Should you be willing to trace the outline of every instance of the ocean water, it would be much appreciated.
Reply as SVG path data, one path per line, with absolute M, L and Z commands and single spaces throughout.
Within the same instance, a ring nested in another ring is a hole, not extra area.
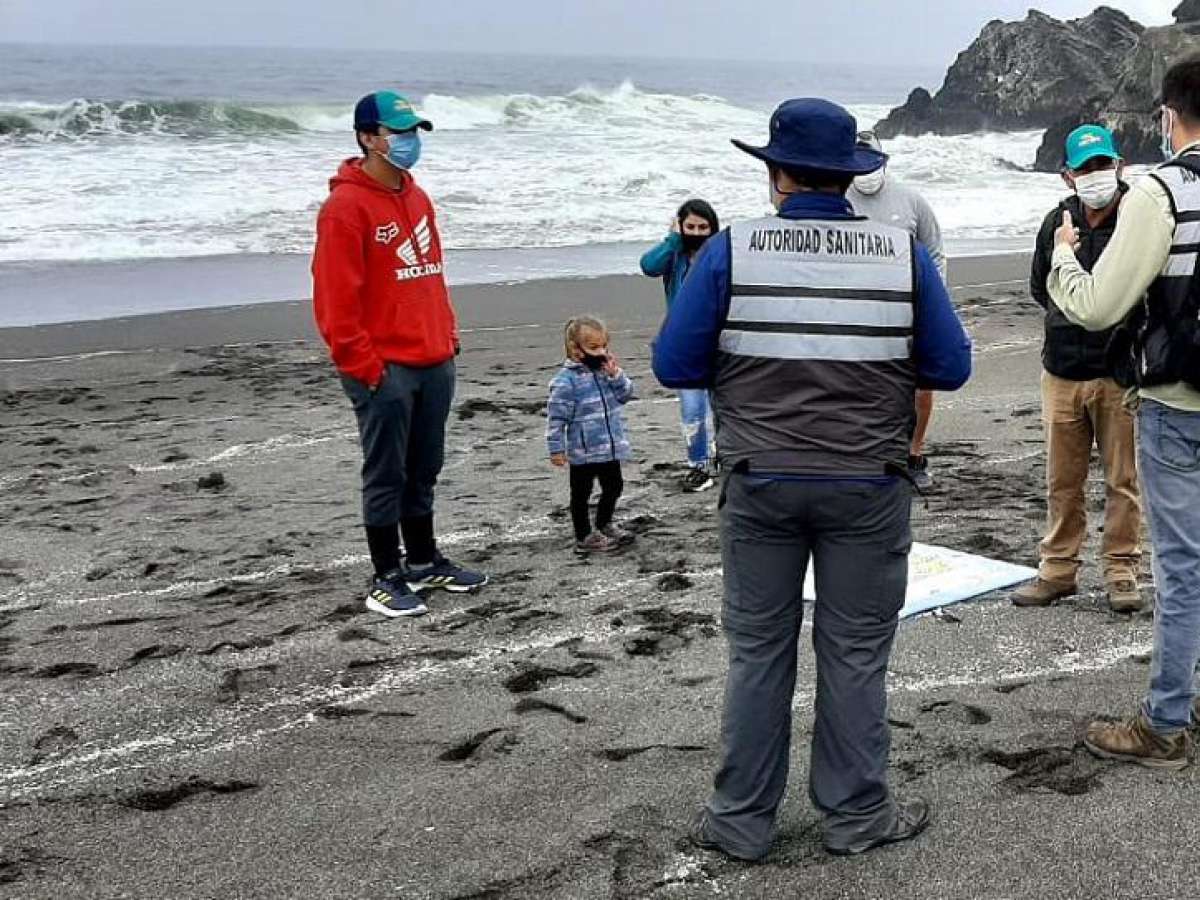
M 798 64 L 362 53 L 341 51 L 7 46 L 0 47 L 0 270 L 43 270 L 66 265 L 263 254 L 300 256 L 311 251 L 315 215 L 339 161 L 356 153 L 349 119 L 354 100 L 377 85 L 401 89 L 435 125 L 416 173 L 437 204 L 453 280 L 489 281 L 634 271 L 638 247 L 663 235 L 673 209 L 688 196 L 707 197 L 726 220 L 762 214 L 768 208 L 764 167 L 730 146 L 729 137 L 763 142 L 770 109 L 787 96 L 822 95 L 845 104 L 867 127 L 919 83 L 935 89 L 942 74 L 938 68 L 815 67 Z M 923 191 L 939 215 L 952 252 L 983 252 L 1029 246 L 1039 220 L 1062 193 L 1057 177 L 1020 171 L 1033 161 L 1038 133 L 900 138 L 889 143 L 892 173 Z

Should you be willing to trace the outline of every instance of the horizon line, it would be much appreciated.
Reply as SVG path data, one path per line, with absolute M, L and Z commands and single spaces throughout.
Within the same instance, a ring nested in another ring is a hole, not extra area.
M 627 60 L 716 62 L 754 64 L 789 63 L 804 67 L 852 66 L 864 70 L 943 71 L 951 64 L 940 65 L 935 63 L 840 61 L 824 59 L 799 61 L 791 57 L 773 56 L 751 58 L 740 56 L 703 56 L 695 54 L 603 53 L 510 50 L 506 51 L 441 48 L 424 48 L 409 55 L 455 55 L 479 57 L 517 58 L 588 59 L 622 61 Z M 246 43 L 224 44 L 199 43 L 183 41 L 172 42 L 131 40 L 118 42 L 75 40 L 57 41 L 0 39 L 0 46 L 16 47 L 128 49 L 271 50 L 317 52 L 321 51 L 387 53 L 389 49 L 338 45 Z

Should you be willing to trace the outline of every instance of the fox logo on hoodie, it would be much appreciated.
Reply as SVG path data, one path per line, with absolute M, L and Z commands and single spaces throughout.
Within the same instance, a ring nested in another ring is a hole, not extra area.
M 389 244 L 399 235 L 400 231 L 399 227 L 396 222 L 392 221 L 385 225 L 377 227 L 375 234 L 375 240 L 380 243 L 385 245 Z

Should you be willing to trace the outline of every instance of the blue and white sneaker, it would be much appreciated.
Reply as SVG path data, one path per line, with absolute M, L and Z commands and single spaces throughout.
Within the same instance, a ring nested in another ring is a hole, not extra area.
M 486 574 L 469 570 L 455 564 L 438 553 L 429 566 L 410 568 L 406 576 L 408 586 L 415 591 L 438 588 L 457 593 L 477 590 L 489 582 Z
M 382 577 L 375 577 L 364 604 L 368 610 L 390 617 L 406 617 L 419 616 L 428 612 L 427 607 L 409 585 L 402 570 L 396 569 L 387 573 Z

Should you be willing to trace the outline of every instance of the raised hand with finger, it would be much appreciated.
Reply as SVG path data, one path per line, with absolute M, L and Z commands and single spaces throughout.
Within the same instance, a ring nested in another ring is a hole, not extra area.
M 1068 244 L 1071 248 L 1073 252 L 1078 250 L 1080 243 L 1080 238 L 1078 230 L 1074 225 L 1069 211 L 1063 210 L 1062 223 L 1056 231 L 1054 238 L 1056 246 L 1060 244 Z

